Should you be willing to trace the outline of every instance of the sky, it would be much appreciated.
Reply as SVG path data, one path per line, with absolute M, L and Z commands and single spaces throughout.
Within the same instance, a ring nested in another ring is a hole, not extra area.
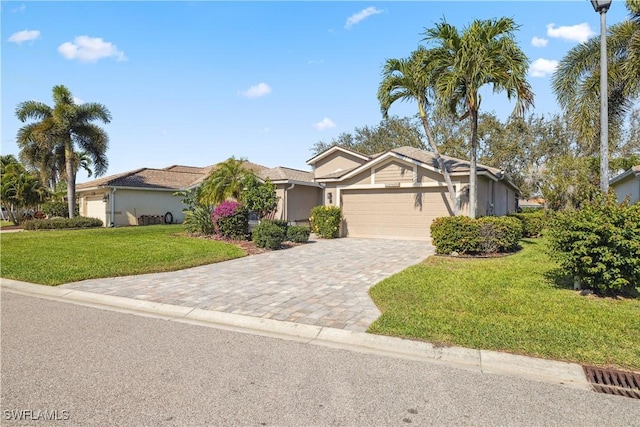
M 600 33 L 600 20 L 588 0 L 545 1 L 510 1 L 333 2 L 323 1 L 262 1 L 256 2 L 186 1 L 137 2 L 1 1 L 1 154 L 17 154 L 16 133 L 23 124 L 15 117 L 15 108 L 20 102 L 34 100 L 53 105 L 52 88 L 60 83 L 70 89 L 77 101 L 102 103 L 111 111 L 112 121 L 103 126 L 110 138 L 107 176 L 143 167 L 161 168 L 173 165 L 207 166 L 234 156 L 270 167 L 285 166 L 309 171 L 306 161 L 312 157 L 311 147 L 318 141 L 328 142 L 343 132 L 353 132 L 356 127 L 377 125 L 382 119 L 376 95 L 385 59 L 406 57 L 423 42 L 423 31 L 443 19 L 461 29 L 475 19 L 512 17 L 520 26 L 515 38 L 531 62 L 528 79 L 535 94 L 534 114 L 551 114 L 560 111 L 551 89 L 551 73 L 570 48 Z M 504 120 L 514 109 L 504 95 L 493 96 L 490 89 L 483 89 L 482 112 L 494 112 Z M 606 16 L 608 26 L 628 18 L 623 0 L 614 0 Z M 391 106 L 390 114 L 402 117 L 416 114 L 416 105 L 405 103 Z M 80 171 L 77 182 L 93 180 Z

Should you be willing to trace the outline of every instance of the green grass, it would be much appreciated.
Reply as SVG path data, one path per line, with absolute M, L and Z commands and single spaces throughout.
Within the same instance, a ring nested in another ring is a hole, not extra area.
M 557 267 L 546 253 L 546 241 L 542 239 L 525 239 L 523 243 L 523 250 L 512 256 L 484 259 L 468 259 L 441 257 L 431 257 L 423 263 L 409 268 L 381 282 L 371 289 L 370 295 L 383 313 L 368 329 L 372 333 L 412 338 L 445 345 L 455 345 L 479 349 L 496 350 L 545 358 L 636 370 L 640 369 L 640 300 L 620 300 L 581 296 L 569 288 L 559 275 Z
M 183 232 L 182 225 L 157 225 L 155 226 L 115 228 L 102 228 L 81 230 L 36 231 L 0 234 L 0 253 L 1 277 L 35 283 L 50 285 L 56 285 L 86 279 L 178 270 L 190 267 L 218 262 L 247 255 L 243 250 L 233 245 L 216 241 L 186 237 L 179 234 Z
M 0 228 L 4 227 L 13 226 L 14 224 L 10 221 L 0 220 Z

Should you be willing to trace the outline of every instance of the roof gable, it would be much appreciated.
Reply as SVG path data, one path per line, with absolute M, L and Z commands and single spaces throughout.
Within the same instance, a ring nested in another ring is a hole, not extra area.
M 356 157 L 366 161 L 370 160 L 371 158 L 370 156 L 363 154 L 347 148 L 341 146 L 335 145 L 313 157 L 306 162 L 307 164 L 312 165 L 326 157 L 336 152 L 342 152 Z

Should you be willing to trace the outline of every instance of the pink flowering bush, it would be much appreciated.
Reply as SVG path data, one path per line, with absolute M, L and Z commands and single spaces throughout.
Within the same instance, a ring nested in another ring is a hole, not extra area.
M 249 234 L 249 219 L 248 210 L 243 207 L 240 203 L 230 200 L 226 200 L 215 207 L 211 215 L 214 231 L 217 236 L 237 240 L 245 240 Z

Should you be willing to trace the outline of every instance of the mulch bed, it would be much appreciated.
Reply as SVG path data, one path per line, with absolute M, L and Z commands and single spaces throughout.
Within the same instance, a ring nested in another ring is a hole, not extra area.
M 253 241 L 241 240 L 235 240 L 224 238 L 219 237 L 214 235 L 206 235 L 194 234 L 188 233 L 187 235 L 191 237 L 207 239 L 208 240 L 214 240 L 232 244 L 242 249 L 249 255 L 255 255 L 264 253 L 273 251 L 270 249 L 257 247 Z M 298 246 L 305 244 L 303 243 L 283 242 L 279 250 L 283 250 Z

